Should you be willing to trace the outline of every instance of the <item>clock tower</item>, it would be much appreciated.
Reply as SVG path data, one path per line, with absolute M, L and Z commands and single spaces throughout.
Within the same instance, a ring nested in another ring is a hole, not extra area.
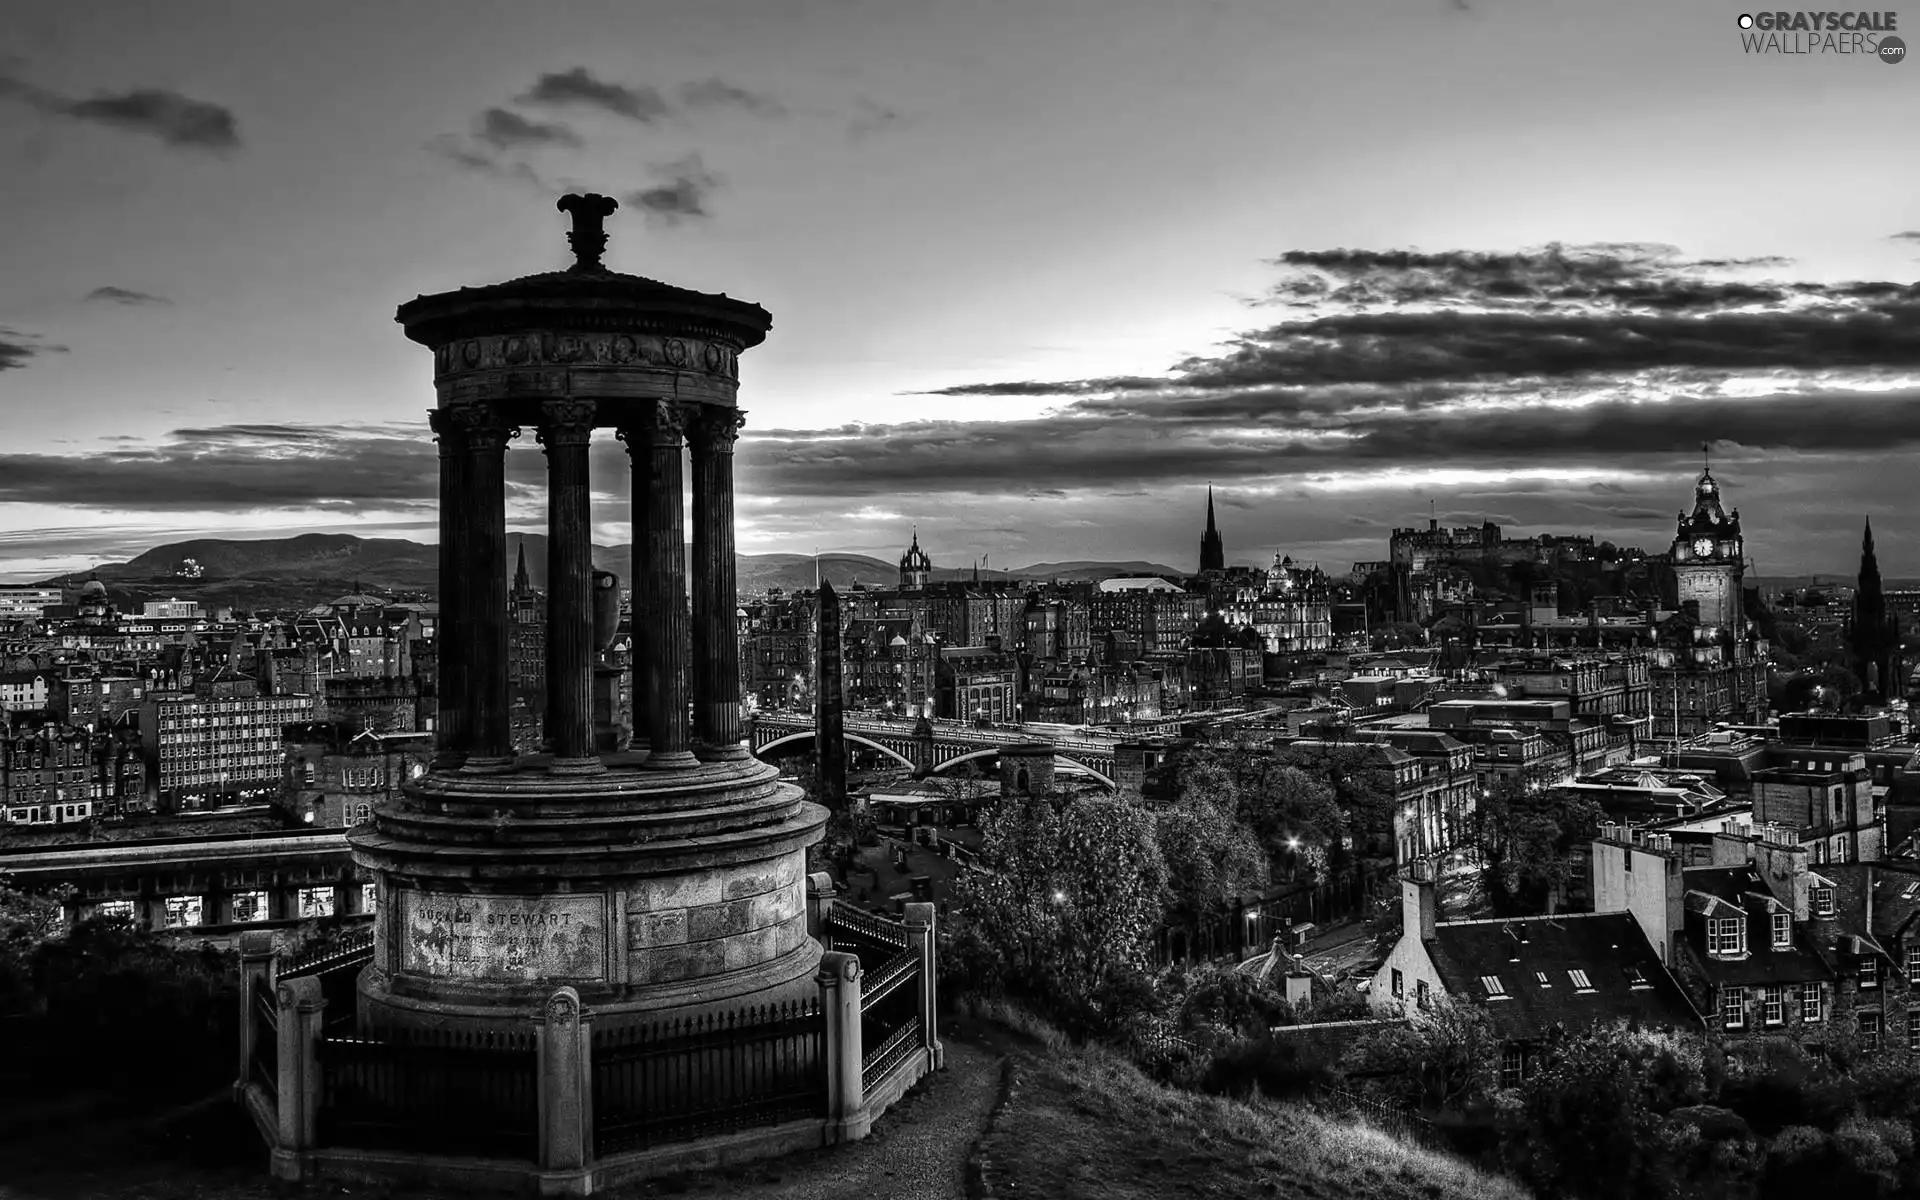
M 1703 468 L 1695 486 L 1695 502 L 1692 512 L 1680 514 L 1669 557 L 1677 580 L 1677 598 L 1680 606 L 1697 599 L 1701 625 L 1727 630 L 1739 644 L 1745 627 L 1742 598 L 1744 550 L 1738 510 L 1726 511 L 1722 506 L 1719 485 L 1708 468 Z

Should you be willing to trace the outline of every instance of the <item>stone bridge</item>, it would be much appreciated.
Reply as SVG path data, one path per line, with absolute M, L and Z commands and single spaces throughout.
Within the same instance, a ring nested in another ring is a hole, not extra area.
M 1114 786 L 1115 746 L 1133 739 L 1125 735 L 1050 725 L 997 725 L 982 727 L 968 721 L 933 719 L 926 723 L 932 734 L 916 736 L 916 721 L 849 714 L 843 720 L 847 742 L 874 749 L 920 776 L 936 774 L 972 760 L 988 767 L 1004 745 L 1044 743 L 1054 748 L 1056 762 L 1079 768 L 1110 788 Z M 811 713 L 755 713 L 751 719 L 749 744 L 756 755 L 763 758 L 783 750 L 791 754 L 810 747 L 817 727 Z

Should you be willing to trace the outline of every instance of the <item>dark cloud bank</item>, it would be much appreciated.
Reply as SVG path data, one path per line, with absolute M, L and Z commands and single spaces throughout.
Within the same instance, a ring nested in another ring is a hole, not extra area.
M 1280 279 L 1257 307 L 1290 313 L 1158 378 L 962 383 L 918 398 L 923 420 L 827 430 L 785 430 L 753 417 L 740 446 L 741 495 L 783 499 L 763 527 L 799 529 L 865 506 L 931 520 L 946 511 L 973 521 L 1033 514 L 1033 555 L 1058 557 L 1070 547 L 1045 545 L 1045 507 L 1095 496 L 1074 518 L 1112 527 L 1115 538 L 1176 536 L 1165 498 L 1208 482 L 1249 496 L 1237 545 L 1320 546 L 1328 553 L 1356 553 L 1395 525 L 1425 519 L 1430 497 L 1450 511 L 1520 526 L 1587 530 L 1656 547 L 1687 494 L 1703 440 L 1776 571 L 1802 562 L 1832 570 L 1853 550 L 1823 542 L 1910 489 L 1920 425 L 1920 291 L 1906 282 L 1786 283 L 1765 280 L 1777 260 L 1691 261 L 1662 246 L 1553 247 L 1515 255 L 1299 250 L 1276 259 Z M 335 431 L 293 426 L 181 430 L 163 445 L 90 456 L 0 455 L 0 500 L 54 503 L 82 494 L 101 506 L 194 510 L 334 506 L 387 510 L 431 507 L 436 464 L 425 432 L 408 427 Z M 603 519 L 620 520 L 625 460 L 611 443 L 595 447 Z M 967 400 L 980 395 L 1035 398 L 1034 416 L 1011 422 L 969 418 Z M 669 179 L 628 201 L 664 214 L 703 208 L 699 188 L 677 196 Z M 524 452 L 509 458 L 520 496 L 538 506 L 541 460 Z M 1891 512 L 1881 541 L 1897 558 L 1909 537 Z M 1179 545 L 1141 544 L 1128 557 L 1181 555 Z M 674 167 L 691 179 L 704 171 L 697 159 Z M 0 331 L 0 367 L 12 342 Z

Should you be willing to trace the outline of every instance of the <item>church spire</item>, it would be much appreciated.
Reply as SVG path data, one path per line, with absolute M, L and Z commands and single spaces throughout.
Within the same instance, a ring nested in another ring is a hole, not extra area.
M 1888 612 L 1869 517 L 1864 526 L 1858 581 L 1846 634 L 1855 672 L 1871 702 L 1884 703 L 1899 697 L 1903 681 L 1901 670 L 1901 633 L 1898 615 Z
M 527 565 L 524 538 L 518 548 L 518 554 L 517 565 L 513 581 L 513 591 L 522 593 L 530 591 L 530 578 Z
M 1200 553 L 1199 571 L 1203 573 L 1224 570 L 1224 552 L 1223 541 L 1216 522 L 1213 494 L 1213 487 L 1209 485 L 1208 493 L 1206 527 L 1203 535 Z

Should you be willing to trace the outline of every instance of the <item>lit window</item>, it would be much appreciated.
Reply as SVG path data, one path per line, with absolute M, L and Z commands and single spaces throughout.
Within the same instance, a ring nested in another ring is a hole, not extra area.
M 369 882 L 362 885 L 362 911 L 369 914 L 377 912 L 378 903 L 377 898 L 377 884 Z
M 1568 972 L 1571 980 L 1576 989 L 1580 991 L 1590 991 L 1594 990 L 1586 971 L 1575 969 Z
M 266 891 L 248 891 L 235 893 L 232 900 L 233 920 L 237 923 L 249 923 L 267 920 L 268 915 Z
M 1920 986 L 1920 941 L 1916 941 L 1916 943 L 1908 948 L 1907 959 L 1907 975 L 1910 986 Z
M 1721 990 L 1720 1008 L 1723 1025 L 1730 1029 L 1743 1028 L 1746 1023 L 1746 989 L 1742 987 L 1726 987 Z
M 323 917 L 330 917 L 334 915 L 334 889 L 329 887 L 299 889 L 299 904 L 302 918 Z
M 199 895 L 169 897 L 165 898 L 165 924 L 167 928 L 175 928 L 199 926 L 202 922 L 202 899 Z
M 1778 1025 L 1784 1022 L 1786 1003 L 1784 985 L 1768 985 L 1763 988 L 1763 1020 L 1768 1025 Z
M 1801 1018 L 1803 1023 L 1812 1024 L 1821 1022 L 1823 1018 L 1822 998 L 1820 984 L 1810 983 L 1801 986 Z
M 96 916 L 120 920 L 133 920 L 135 916 L 135 903 L 130 900 L 112 900 L 99 903 L 94 910 Z
M 1772 927 L 1772 944 L 1775 949 L 1789 949 L 1792 945 L 1791 913 L 1774 913 L 1771 919 Z

